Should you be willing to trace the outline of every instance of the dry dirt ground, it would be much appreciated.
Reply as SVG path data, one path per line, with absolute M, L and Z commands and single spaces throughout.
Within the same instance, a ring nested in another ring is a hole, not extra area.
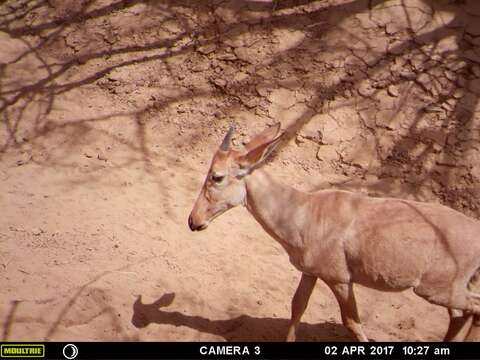
M 480 216 L 480 1 L 412 0 L 340 0 L 255 2 L 251 1 L 45 0 L 9 0 L 0 2 L 0 338 L 6 340 L 282 340 L 286 334 L 292 295 L 300 277 L 282 249 L 265 233 L 245 209 L 235 209 L 215 221 L 206 232 L 190 233 L 186 221 L 213 154 L 230 122 L 238 128 L 235 143 L 240 144 L 265 126 L 280 120 L 289 135 L 266 168 L 284 182 L 305 190 L 332 187 L 446 204 L 475 218 Z M 374 340 L 440 340 L 445 333 L 448 319 L 446 311 L 414 296 L 411 292 L 388 294 L 357 287 L 357 297 L 367 336 Z M 299 340 L 352 340 L 341 324 L 338 307 L 328 288 L 318 283 L 300 328 Z

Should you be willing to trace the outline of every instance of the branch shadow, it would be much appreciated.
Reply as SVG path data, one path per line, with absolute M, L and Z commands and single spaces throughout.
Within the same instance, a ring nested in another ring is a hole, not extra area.
M 12 300 L 10 309 L 7 315 L 7 317 L 3 327 L 2 336 L 2 341 L 7 341 L 9 338 L 13 324 L 14 324 L 15 315 L 21 302 L 20 300 Z
M 161 62 L 180 54 L 192 54 L 199 46 L 220 43 L 221 34 L 217 34 L 220 20 L 215 18 L 215 3 L 199 4 L 193 1 L 174 2 L 179 8 L 198 9 L 202 14 L 213 15 L 215 20 L 207 25 L 193 28 L 185 15 L 174 9 L 167 9 L 169 2 L 130 1 L 115 2 L 91 10 L 92 1 L 84 3 L 78 10 L 52 21 L 47 20 L 33 27 L 12 25 L 14 21 L 4 20 L 2 29 L 13 38 L 27 39 L 27 35 L 43 35 L 38 45 L 27 44 L 26 52 L 11 62 L 15 62 L 32 53 L 48 74 L 32 83 L 12 85 L 0 83 L 0 110 L 8 138 L 0 150 L 0 158 L 11 147 L 19 146 L 25 142 L 17 136 L 26 112 L 33 102 L 41 102 L 45 104 L 35 119 L 35 132 L 27 142 L 61 132 L 68 139 L 64 145 L 66 151 L 70 150 L 93 123 L 113 120 L 117 115 L 134 119 L 137 124 L 137 139 L 127 143 L 133 153 L 140 154 L 146 171 L 152 173 L 150 165 L 151 154 L 146 139 L 147 126 L 162 120 L 142 120 L 152 113 L 157 114 L 173 103 L 202 97 L 227 98 L 231 100 L 219 108 L 226 115 L 217 122 L 218 127 L 226 127 L 229 115 L 235 111 L 232 102 L 243 105 L 239 94 L 250 89 L 262 79 L 261 71 L 266 65 L 274 68 L 278 65 L 292 63 L 304 49 L 319 49 L 319 41 L 346 18 L 371 9 L 384 1 L 369 2 L 360 0 L 339 4 L 325 4 L 305 14 L 292 11 L 312 1 L 281 1 L 268 19 L 248 20 L 252 26 L 259 26 L 271 33 L 275 29 L 304 30 L 309 35 L 294 47 L 274 54 L 267 62 L 249 66 L 239 59 L 233 61 L 236 68 L 250 69 L 245 79 L 225 88 L 217 86 L 204 90 L 193 91 L 187 88 L 182 94 L 163 98 L 139 110 L 53 124 L 45 121 L 54 105 L 56 97 L 79 87 L 96 83 L 118 68 L 153 62 Z M 411 176 L 420 173 L 415 179 L 416 186 L 410 195 L 418 198 L 418 189 L 431 180 L 440 184 L 435 193 L 443 202 L 456 205 L 461 210 L 479 213 L 478 206 L 468 210 L 461 205 L 473 194 L 463 189 L 455 189 L 457 166 L 443 165 L 449 157 L 467 152 L 474 144 L 463 145 L 458 139 L 466 137 L 465 133 L 478 131 L 474 126 L 474 119 L 479 100 L 476 95 L 467 102 L 454 98 L 455 87 L 445 95 L 438 88 L 439 96 L 431 98 L 433 103 L 454 100 L 453 108 L 441 121 L 442 136 L 453 142 L 436 148 L 430 131 L 418 125 L 425 119 L 426 112 L 417 112 L 405 126 L 406 130 L 395 135 L 391 129 L 374 130 L 366 123 L 363 130 L 370 129 L 380 160 L 378 175 L 380 179 L 398 179 L 407 174 Z M 86 26 L 86 22 L 132 6 L 146 3 L 147 11 L 155 7 L 166 13 L 168 19 L 177 17 L 181 27 L 177 34 L 145 44 L 124 46 L 118 45 L 95 51 L 75 53 L 64 61 L 49 64 L 40 54 L 39 49 L 64 35 L 62 31 L 73 24 Z M 450 7 L 431 0 L 424 0 L 429 6 L 454 11 L 451 20 L 442 27 L 419 35 L 411 33 L 410 38 L 391 48 L 387 54 L 378 54 L 371 65 L 366 66 L 363 59 L 345 70 L 352 72 L 335 84 L 326 86 L 300 72 L 292 74 L 291 82 L 297 81 L 315 94 L 308 102 L 308 111 L 299 114 L 285 127 L 285 139 L 279 148 L 279 152 L 289 146 L 297 134 L 309 123 L 325 102 L 341 94 L 344 90 L 356 88 L 362 81 L 374 76 L 392 65 L 399 56 L 412 56 L 418 51 L 431 58 L 439 41 L 448 37 L 452 30 L 458 28 L 462 15 L 460 7 Z M 469 48 L 463 39 L 462 30 L 458 30 L 456 40 L 459 49 L 442 52 L 435 61 L 427 62 L 420 68 L 412 70 L 412 77 L 394 76 L 373 91 L 371 96 L 359 96 L 358 104 L 375 101 L 375 95 L 389 85 L 411 84 L 426 92 L 431 91 L 417 77 L 427 72 L 436 86 L 443 84 L 435 73 L 443 60 L 453 57 L 464 59 L 463 52 Z M 62 78 L 66 73 L 99 59 L 109 60 L 100 70 L 92 71 L 80 79 L 66 80 Z M 18 20 L 45 3 L 24 1 L 29 7 L 19 6 L 9 14 Z M 364 176 L 378 170 L 360 169 L 353 164 L 341 164 L 341 170 L 349 176 Z M 193 148 L 202 139 L 196 132 L 179 136 L 178 143 L 189 143 Z M 345 28 L 343 32 L 363 44 L 365 51 L 375 53 L 366 40 L 362 40 L 352 31 Z M 472 62 L 467 62 L 459 74 L 471 80 L 475 73 Z M 248 4 L 248 11 L 258 12 L 271 8 L 271 3 Z M 236 28 L 247 20 L 241 18 L 229 25 L 239 36 L 250 30 Z M 378 144 L 383 136 L 393 136 L 392 146 L 387 151 Z M 408 95 L 395 109 L 394 115 L 408 107 Z M 383 181 L 382 194 L 389 194 L 394 190 L 389 182 Z M 420 143 L 427 145 L 414 157 L 407 156 Z M 474 182 L 466 172 L 462 182 L 473 188 Z M 52 161 L 37 162 L 46 166 L 70 166 Z M 433 155 L 439 165 L 431 169 L 426 168 Z M 329 19 L 328 29 L 315 27 L 318 23 Z M 240 3 L 228 2 L 222 5 L 236 10 Z M 133 164 L 140 160 L 132 158 L 130 162 L 120 164 L 112 169 Z M 334 51 L 343 45 L 337 44 L 322 50 Z M 114 134 L 103 132 L 115 140 L 125 142 Z M 203 135 L 202 124 L 191 124 Z M 305 30 L 305 18 L 314 26 Z M 8 64 L 1 64 L 0 73 L 5 73 Z M 423 50 L 425 44 L 432 44 L 430 52 Z M 413 59 L 404 67 L 413 68 Z M 460 81 L 458 75 L 451 82 Z M 158 179 L 160 191 L 164 187 Z M 96 181 L 94 176 L 85 181 Z M 135 56 L 125 60 L 124 55 Z M 274 83 L 269 90 L 278 85 Z
M 54 335 L 65 317 L 72 307 L 74 306 L 78 299 L 90 286 L 106 276 L 118 272 L 127 270 L 139 264 L 142 264 L 150 259 L 151 257 L 133 263 L 127 264 L 116 269 L 104 271 L 93 278 L 88 282 L 79 287 L 62 309 L 58 312 L 58 316 L 48 330 L 45 336 L 46 341 L 50 340 Z M 135 336 L 131 337 L 125 330 L 114 308 L 102 298 L 99 305 L 102 309 L 100 313 L 94 316 L 96 317 L 105 313 L 110 320 L 110 322 L 116 333 L 120 334 L 124 340 L 136 340 Z
M 115 70 L 130 66 L 165 61 L 180 54 L 190 55 L 200 46 L 220 43 L 219 28 L 233 28 L 240 36 L 251 29 L 236 29 L 247 20 L 240 18 L 231 24 L 220 24 L 214 13 L 216 2 L 177 1 L 176 6 L 197 10 L 215 19 L 207 25 L 192 28 L 189 20 L 179 11 L 170 9 L 170 18 L 177 18 L 182 27 L 177 34 L 145 44 L 125 45 L 114 44 L 106 49 L 73 52 L 66 58 L 51 64 L 43 58 L 40 50 L 65 36 L 65 30 L 71 26 L 87 26 L 87 22 L 139 4 L 155 6 L 166 12 L 169 2 L 154 2 L 138 0 L 121 0 L 92 10 L 88 8 L 93 2 L 86 2 L 79 10 L 54 20 L 49 19 L 33 26 L 13 26 L 13 22 L 21 20 L 47 2 L 24 1 L 20 4 L 31 4 L 11 11 L 9 18 L 0 22 L 0 29 L 14 38 L 27 41 L 25 52 L 7 64 L 0 64 L 0 75 L 4 75 L 7 67 L 33 54 L 47 75 L 32 82 L 13 84 L 0 82 L 0 114 L 8 137 L 0 150 L 0 161 L 7 150 L 22 145 L 25 141 L 18 136 L 28 108 L 35 102 L 44 103 L 35 120 L 35 132 L 28 141 L 33 141 L 53 133 L 63 133 L 68 140 L 64 147 L 68 152 L 93 123 L 112 120 L 120 115 L 136 121 L 137 136 L 134 141 L 125 141 L 107 132 L 103 134 L 128 145 L 133 153 L 142 155 L 140 160 L 134 158 L 111 169 L 125 167 L 140 161 L 145 165 L 146 172 L 154 173 L 148 162 L 152 157 L 146 139 L 147 127 L 163 119 L 142 121 L 152 113 L 156 115 L 173 103 L 204 97 L 229 99 L 219 110 L 225 115 L 216 121 L 215 127 L 227 127 L 228 117 L 235 112 L 236 104 L 251 112 L 263 105 L 250 107 L 242 103 L 241 93 L 252 89 L 263 77 L 261 72 L 265 67 L 278 68 L 283 64 L 294 63 L 304 49 L 318 50 L 322 39 L 346 18 L 365 11 L 384 2 L 359 0 L 333 5 L 328 2 L 307 14 L 289 11 L 313 1 L 280 1 L 268 19 L 248 20 L 249 25 L 261 27 L 271 34 L 274 29 L 305 30 L 304 20 L 309 19 L 308 36 L 292 48 L 280 51 L 266 61 L 252 65 L 240 60 L 221 60 L 236 69 L 249 70 L 245 79 L 227 87 L 216 86 L 203 90 L 192 90 L 186 86 L 181 94 L 160 99 L 138 110 L 89 118 L 71 119 L 62 123 L 48 123 L 47 118 L 55 104 L 57 96 L 83 86 L 97 84 Z M 474 125 L 479 99 L 476 95 L 467 102 L 454 98 L 455 85 L 449 93 L 443 94 L 437 89 L 437 96 L 432 96 L 432 103 L 441 103 L 454 99 L 454 105 L 440 121 L 440 127 L 447 142 L 439 148 L 431 138 L 431 131 L 421 127 L 427 112 L 417 112 L 407 123 L 403 132 L 393 135 L 393 128 L 364 125 L 364 130 L 370 129 L 380 160 L 378 175 L 381 180 L 408 178 L 418 173 L 410 195 L 418 197 L 419 188 L 431 180 L 441 185 L 435 193 L 445 203 L 456 205 L 460 210 L 471 211 L 478 216 L 480 208 L 468 209 L 464 203 L 472 194 L 456 186 L 458 168 L 447 159 L 453 155 L 460 159 L 475 143 L 464 144 L 461 140 L 478 130 Z M 285 128 L 285 139 L 278 151 L 284 150 L 321 109 L 323 104 L 348 90 L 357 88 L 361 82 L 374 76 L 392 65 L 399 56 L 411 56 L 428 44 L 435 48 L 440 40 L 449 36 L 451 29 L 456 29 L 461 15 L 458 7 L 451 20 L 441 28 L 420 35 L 412 34 L 410 38 L 391 48 L 387 54 L 376 54 L 367 42 L 356 35 L 354 29 L 344 32 L 363 44 L 365 51 L 377 55 L 370 65 L 357 55 L 358 64 L 347 65 L 346 74 L 339 82 L 332 85 L 323 85 L 306 74 L 304 69 L 291 75 L 291 82 L 299 82 L 314 94 L 308 101 L 308 110 L 297 115 Z M 140 328 L 152 323 L 185 326 L 222 337 L 228 340 L 256 340 L 264 334 L 267 341 L 283 340 L 278 334 L 284 334 L 288 326 L 288 319 L 258 318 L 244 315 L 228 320 L 215 320 L 160 310 L 166 301 L 164 296 L 152 304 L 143 304 L 140 298 L 135 302 L 133 324 Z M 382 85 L 377 84 L 371 96 L 360 96 L 357 105 L 376 101 L 375 95 L 390 85 L 411 84 L 425 92 L 432 92 L 418 78 L 423 73 L 428 73 L 436 85 L 442 84 L 441 76 L 434 75 L 443 60 L 453 57 L 463 59 L 464 51 L 470 47 L 463 39 L 462 30 L 458 30 L 457 50 L 446 51 L 435 61 L 426 63 L 420 68 L 415 68 L 411 58 L 404 67 L 412 70 L 410 77 L 400 74 L 392 77 Z M 315 325 L 303 323 L 299 333 L 320 334 L 321 339 L 339 339 L 331 333 L 342 333 L 343 327 L 327 323 Z M 65 79 L 65 75 L 81 67 L 89 66 L 98 59 L 107 60 L 103 67 L 91 71 L 81 78 Z M 378 170 L 361 169 L 351 164 L 341 164 L 348 177 L 363 176 Z M 188 143 L 194 148 L 202 138 L 195 131 L 190 134 L 179 136 L 178 143 Z M 468 61 L 459 74 L 473 80 L 475 73 L 472 61 Z M 46 338 L 52 337 L 67 309 L 62 309 Z M 256 12 L 271 8 L 271 4 L 248 4 L 248 10 Z M 393 137 L 391 147 L 387 150 L 381 148 L 380 139 L 386 135 Z M 383 181 L 382 195 L 392 193 L 393 187 L 390 181 Z M 427 146 L 414 157 L 408 156 L 420 142 Z M 408 106 L 408 95 L 395 109 L 394 115 Z M 46 166 L 71 166 L 63 163 L 45 161 L 37 163 Z M 462 181 L 470 187 L 476 186 L 475 181 L 466 174 Z M 323 51 L 334 51 L 342 48 L 341 44 L 322 47 Z M 41 42 L 30 44 L 28 36 L 41 35 Z M 223 5 L 235 10 L 239 3 L 229 1 Z M 191 124 L 192 128 L 203 134 L 202 124 Z M 439 166 L 427 167 L 432 155 Z M 430 0 L 426 3 L 441 9 L 443 5 Z M 9 335 L 11 324 L 4 328 L 4 338 Z M 451 83 L 460 82 L 460 76 L 456 73 Z M 398 128 L 393 115 L 389 125 Z M 376 193 L 378 184 L 373 183 L 369 188 Z M 329 20 L 327 29 L 317 24 Z M 159 190 L 164 191 L 161 180 L 157 179 Z M 342 338 L 348 340 L 347 332 L 343 332 Z M 424 54 L 432 58 L 433 51 Z M 96 181 L 95 176 L 84 181 Z M 267 90 L 276 88 L 276 82 Z M 83 184 L 82 180 L 74 180 L 79 184 Z
M 3 325 L 2 336 L 2 340 L 9 341 L 15 324 L 25 322 L 32 322 L 45 327 L 44 341 L 52 341 L 59 331 L 59 328 L 63 326 L 69 327 L 70 326 L 87 324 L 101 316 L 105 316 L 108 320 L 110 325 L 116 334 L 124 341 L 134 341 L 139 339 L 135 335 L 131 336 L 126 330 L 121 320 L 118 316 L 118 311 L 108 302 L 106 294 L 101 288 L 92 288 L 93 285 L 105 277 L 116 272 L 123 271 L 132 267 L 149 259 L 149 257 L 134 264 L 128 264 L 116 269 L 105 271 L 97 275 L 87 282 L 76 288 L 68 297 L 68 301 L 60 308 L 55 310 L 56 316 L 53 321 L 47 321 L 43 316 L 33 317 L 19 313 L 20 304 L 25 301 L 16 300 L 12 300 L 9 312 Z M 68 315 L 78 303 L 82 296 L 86 296 L 91 301 L 93 300 L 97 311 L 93 311 L 90 317 L 82 317 L 78 319 L 68 319 Z M 49 299 L 49 303 L 54 299 Z M 95 296 L 95 293 L 101 296 Z

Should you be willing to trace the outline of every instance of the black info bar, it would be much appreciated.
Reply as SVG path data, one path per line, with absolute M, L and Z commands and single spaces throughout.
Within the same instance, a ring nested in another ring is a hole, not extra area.
M 355 343 L 351 342 L 306 342 L 288 343 L 260 342 L 256 343 L 182 342 L 73 342 L 69 343 L 59 342 L 31 343 L 10 342 L 1 344 L 0 359 L 112 359 L 262 359 L 387 359 L 476 359 L 480 359 L 480 343 L 398 342 Z

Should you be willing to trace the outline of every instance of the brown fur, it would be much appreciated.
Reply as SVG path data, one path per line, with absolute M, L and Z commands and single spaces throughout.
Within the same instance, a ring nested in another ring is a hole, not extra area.
M 480 295 L 469 288 L 480 268 L 480 223 L 445 206 L 390 198 L 375 198 L 345 191 L 327 190 L 311 193 L 301 192 L 278 182 L 264 172 L 257 169 L 279 140 L 279 125 L 268 129 L 253 139 L 243 152 L 233 150 L 217 152 L 213 159 L 211 169 L 190 216 L 189 223 L 192 230 L 204 230 L 212 219 L 232 207 L 243 204 L 268 233 L 283 246 L 289 255 L 291 263 L 302 273 L 302 278 L 292 302 L 292 320 L 286 340 L 294 340 L 299 321 L 306 307 L 317 278 L 321 279 L 331 288 L 339 303 L 344 324 L 359 341 L 369 341 L 362 330 L 353 292 L 353 283 L 387 291 L 398 291 L 413 287 L 414 292 L 432 303 L 449 308 L 451 322 L 445 340 L 464 340 L 470 330 L 473 315 L 477 318 L 480 314 Z M 220 183 L 212 180 L 215 173 L 225 176 Z

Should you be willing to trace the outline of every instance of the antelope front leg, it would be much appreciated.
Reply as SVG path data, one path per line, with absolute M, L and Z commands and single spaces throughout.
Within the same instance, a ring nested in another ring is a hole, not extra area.
M 473 314 L 466 314 L 462 311 L 448 308 L 450 319 L 449 327 L 445 336 L 444 341 L 464 341 L 468 334 L 472 326 Z
M 475 314 L 473 317 L 473 321 L 469 333 L 466 338 L 465 341 L 473 341 L 477 342 L 480 341 L 480 315 Z
M 353 290 L 353 284 L 335 284 L 330 286 L 335 295 L 339 304 L 343 323 L 345 327 L 349 330 L 358 341 L 364 342 L 368 342 L 368 339 L 365 335 L 362 328 L 360 320 Z
M 295 341 L 299 323 L 302 316 L 308 304 L 309 299 L 311 295 L 315 284 L 317 279 L 316 277 L 302 273 L 302 276 L 300 282 L 292 300 L 291 311 L 291 319 L 286 340 L 289 341 Z

